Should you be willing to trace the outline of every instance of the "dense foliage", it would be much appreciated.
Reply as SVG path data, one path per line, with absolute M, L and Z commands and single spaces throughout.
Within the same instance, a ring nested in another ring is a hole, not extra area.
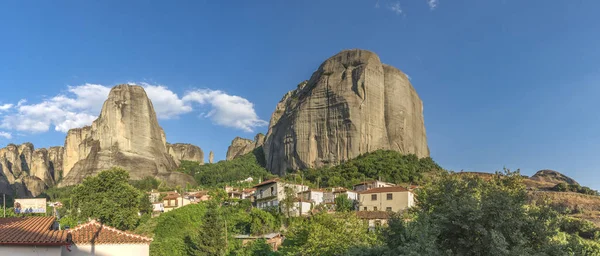
M 600 244 L 595 240 L 585 239 L 584 237 L 595 239 L 595 229 L 588 223 L 562 217 L 544 205 L 527 205 L 527 194 L 519 174 L 507 171 L 503 174 L 497 174 L 489 180 L 485 180 L 475 175 L 443 175 L 431 184 L 426 186 L 417 192 L 417 205 L 409 214 L 396 216 L 390 220 L 389 227 L 383 230 L 384 247 L 366 249 L 350 255 L 600 255 Z
M 378 150 L 373 152 L 364 154 L 337 166 L 303 170 L 304 178 L 311 183 L 317 184 L 321 187 L 336 187 L 338 186 L 351 188 L 355 184 L 366 180 L 377 179 L 398 184 L 405 183 L 422 183 L 426 178 L 429 173 L 437 173 L 442 171 L 442 168 L 429 157 L 420 159 L 415 155 L 404 155 L 396 151 L 382 150 Z
M 255 151 L 228 161 L 221 161 L 217 163 L 200 165 L 199 163 L 191 161 L 182 161 L 177 171 L 192 175 L 199 185 L 213 187 L 222 186 L 228 184 L 235 184 L 251 176 L 255 180 L 263 179 L 264 180 L 274 176 L 263 167 L 264 157 L 259 154 L 263 150 L 259 148 L 254 150 Z
M 72 192 L 72 208 L 78 211 L 72 211 L 73 217 L 79 220 L 86 220 L 90 218 L 96 219 L 105 224 L 124 230 L 133 229 L 138 223 L 139 219 L 138 212 L 146 213 L 151 211 L 152 207 L 146 194 L 136 189 L 128 183 L 129 175 L 127 171 L 122 169 L 115 168 L 101 172 L 96 176 L 85 178 L 83 183 L 74 188 Z
M 144 234 L 150 232 L 154 234 L 154 240 L 151 245 L 151 255 L 212 255 L 222 253 L 230 255 L 253 255 L 254 250 L 261 251 L 261 244 L 253 245 L 254 249 L 241 247 L 241 242 L 235 239 L 233 235 L 242 234 L 248 234 L 259 235 L 279 230 L 281 223 L 277 214 L 252 208 L 248 200 L 225 203 L 221 200 L 215 200 L 186 206 L 162 214 L 146 223 L 141 225 L 137 231 Z M 214 240 L 219 237 L 221 241 Z M 226 245 L 220 243 L 227 241 Z
M 371 247 L 378 244 L 377 234 L 373 232 L 368 232 L 368 228 L 367 223 L 357 218 L 356 213 L 338 213 L 334 214 L 320 213 L 310 218 L 302 219 L 291 224 L 288 231 L 283 245 L 281 251 L 282 255 L 345 255 L 350 248 L 356 246 Z
M 343 195 L 337 196 L 334 200 L 335 206 L 335 210 L 338 212 L 350 212 L 350 211 L 354 210 L 354 204 L 352 200 L 350 200 L 346 194 L 341 194 Z
M 590 195 L 600 195 L 599 192 L 588 187 L 582 186 L 575 184 L 560 183 L 555 186 L 554 186 L 552 190 L 560 192 L 573 192 Z

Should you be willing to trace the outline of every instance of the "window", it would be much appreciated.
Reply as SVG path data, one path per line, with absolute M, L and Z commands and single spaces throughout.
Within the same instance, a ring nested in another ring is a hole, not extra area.
M 389 193 L 386 195 L 387 199 L 388 200 L 392 200 L 393 198 L 393 194 L 391 193 Z
M 373 201 L 377 200 L 377 194 L 372 194 L 371 197 L 372 202 Z
M 364 211 L 367 211 L 367 207 L 364 207 Z
M 270 195 L 271 197 L 274 193 L 274 187 L 271 187 L 270 189 L 271 195 Z
M 377 211 L 378 210 L 377 207 L 374 207 L 374 211 Z
M 392 211 L 392 207 L 386 207 L 386 211 L 391 212 Z

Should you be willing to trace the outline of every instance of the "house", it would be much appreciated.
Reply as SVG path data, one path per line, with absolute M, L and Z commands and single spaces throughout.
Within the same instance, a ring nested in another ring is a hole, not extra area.
M 359 211 L 382 211 L 397 212 L 414 206 L 415 202 L 413 193 L 404 187 L 379 187 L 371 189 L 365 191 L 359 192 Z
M 67 247 L 62 247 L 62 256 L 99 255 L 118 255 L 145 256 L 149 255 L 149 246 L 153 239 L 147 237 L 123 231 L 100 223 L 94 220 L 92 220 L 67 231 L 70 238 L 71 245 Z
M 271 233 L 269 234 L 262 235 L 258 236 L 244 235 L 239 235 L 235 236 L 236 239 L 240 239 L 242 241 L 242 245 L 246 246 L 245 245 L 251 242 L 262 238 L 266 240 L 266 243 L 270 245 L 273 251 L 277 251 L 283 240 L 283 236 L 279 233 Z
M 356 212 L 358 218 L 368 222 L 368 226 L 369 230 L 373 230 L 376 228 L 387 224 L 390 217 L 391 212 L 381 211 L 360 211 Z
M 377 180 L 370 180 L 372 181 L 367 181 L 356 184 L 353 186 L 353 190 L 357 192 L 359 192 L 375 188 L 386 187 L 391 187 L 396 186 L 395 184 L 387 182 L 385 182 Z
M 242 192 L 242 199 L 250 199 L 253 203 L 254 199 L 254 196 L 256 189 L 257 188 L 250 188 L 246 189 L 243 189 Z
M 278 178 L 274 179 L 268 180 L 254 186 L 255 189 L 256 187 L 255 198 L 257 208 L 262 209 L 273 207 L 279 207 L 280 202 L 285 198 L 285 188 L 290 188 L 294 194 L 294 196 L 299 192 L 307 190 L 309 186 L 287 183 L 282 181 Z
M 163 204 L 164 212 L 168 212 L 179 207 L 183 205 L 182 199 L 183 199 L 179 193 L 175 192 L 168 192 L 166 196 L 163 199 Z
M 301 215 L 304 216 L 310 215 L 309 214 L 313 208 L 313 202 L 311 201 L 306 200 L 300 197 L 298 197 L 294 200 L 292 208 L 290 210 L 290 216 L 294 216 L 297 217 Z
M 314 205 L 318 205 L 323 203 L 324 191 L 319 189 L 309 189 L 298 193 L 298 196 L 303 199 L 310 202 Z
M 58 226 L 55 221 L 55 217 L 28 217 L 24 218 L 18 217 L 13 217 L 9 218 L 0 218 L 0 255 L 32 255 L 55 256 L 61 256 L 62 250 L 67 248 L 70 243 L 67 231 L 61 230 L 57 230 Z
M 152 217 L 155 217 L 159 215 L 163 212 L 165 211 L 164 204 L 162 203 L 154 203 L 152 204 L 153 208 Z
M 186 193 L 186 198 L 192 203 L 197 203 L 203 201 L 207 201 L 211 198 L 207 191 L 194 191 L 196 192 L 192 192 Z
M 160 192 L 157 191 L 153 189 L 149 192 L 147 192 L 149 199 L 151 203 L 158 203 L 160 200 Z

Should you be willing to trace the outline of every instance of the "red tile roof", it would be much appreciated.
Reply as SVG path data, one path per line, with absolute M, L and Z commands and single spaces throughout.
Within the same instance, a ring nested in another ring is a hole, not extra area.
M 278 178 L 273 178 L 275 179 L 271 179 L 258 184 L 252 187 L 254 188 L 264 185 L 277 182 L 281 180 Z
M 363 219 L 389 219 L 390 217 L 390 212 L 380 211 L 360 211 L 356 212 L 358 218 Z
M 399 192 L 410 191 L 404 187 L 377 187 L 379 188 L 375 188 L 368 190 L 360 192 L 358 193 L 361 194 L 370 194 L 375 193 L 394 192 Z
M 149 244 L 152 242 L 152 238 L 150 238 L 120 230 L 100 223 L 94 220 L 80 225 L 68 231 L 74 244 L 145 244 Z
M 32 217 L 22 218 L 14 217 L 12 218 L 0 218 L 0 245 L 64 245 L 69 244 L 68 239 L 67 232 L 63 230 L 50 230 L 55 221 L 55 217 Z

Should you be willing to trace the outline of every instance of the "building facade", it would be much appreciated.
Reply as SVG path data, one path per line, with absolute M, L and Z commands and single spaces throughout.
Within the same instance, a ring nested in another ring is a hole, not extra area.
M 290 188 L 295 195 L 300 192 L 307 190 L 309 186 L 303 185 L 293 184 L 284 182 L 279 179 L 271 179 L 254 186 L 256 189 L 255 193 L 255 197 L 256 207 L 260 209 L 264 209 L 272 207 L 279 207 L 281 201 L 285 199 L 285 188 Z
M 414 206 L 414 193 L 403 187 L 380 187 L 360 192 L 359 193 L 358 211 L 379 211 L 398 212 Z

